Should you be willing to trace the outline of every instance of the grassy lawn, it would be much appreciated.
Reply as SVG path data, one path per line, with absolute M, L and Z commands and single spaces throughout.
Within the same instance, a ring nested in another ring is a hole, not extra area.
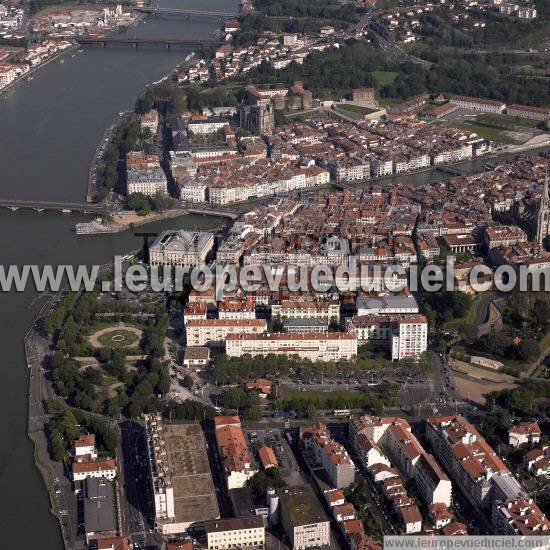
M 387 71 L 373 71 L 372 75 L 375 81 L 377 87 L 381 87 L 385 85 L 390 84 L 397 78 L 398 74 L 397 72 Z
M 338 109 L 346 111 L 355 114 L 363 115 L 375 112 L 375 109 L 373 109 L 357 105 L 346 104 L 342 104 L 337 106 Z
M 502 133 L 502 129 L 478 123 L 467 124 L 463 123 L 456 123 L 454 122 L 449 125 L 457 128 L 477 133 L 480 136 L 488 140 L 506 144 L 518 145 L 524 142 L 512 139 Z
M 311 114 L 316 111 L 313 109 L 307 109 L 309 110 L 297 111 L 284 111 L 284 118 L 289 121 L 304 121 L 311 117 Z
M 138 336 L 134 333 L 130 331 L 122 329 L 113 329 L 113 330 L 102 335 L 98 337 L 98 341 L 105 347 L 110 348 L 126 348 L 138 342 Z
M 514 130 L 519 126 L 520 128 L 533 128 L 538 125 L 540 121 L 532 120 L 523 118 L 500 115 L 480 114 L 475 117 L 476 121 L 483 125 L 492 126 L 505 129 Z

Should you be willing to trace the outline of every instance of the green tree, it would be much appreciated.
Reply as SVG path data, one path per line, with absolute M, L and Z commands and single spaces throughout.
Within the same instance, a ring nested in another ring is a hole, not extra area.
M 132 193 L 128 198 L 128 203 L 130 208 L 134 209 L 138 214 L 143 215 L 149 214 L 151 211 L 151 204 L 148 198 L 144 194 L 140 193 Z
M 184 377 L 183 384 L 186 388 L 191 390 L 193 387 L 195 383 L 193 377 L 189 375 L 187 375 Z

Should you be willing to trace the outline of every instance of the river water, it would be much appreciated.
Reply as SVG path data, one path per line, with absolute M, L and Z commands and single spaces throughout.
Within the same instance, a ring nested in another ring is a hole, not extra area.
M 136 98 L 146 85 L 157 80 L 176 66 L 189 52 L 184 50 L 101 48 L 90 48 L 71 56 L 66 56 L 63 63 L 55 61 L 36 72 L 32 81 L 22 83 L 9 91 L 7 99 L 0 101 L 0 198 L 11 198 L 81 202 L 85 201 L 88 166 L 102 131 L 116 120 L 120 111 L 132 109 Z M 34 302 L 37 292 L 29 288 L 23 293 L 0 293 L 0 341 L 2 377 L 0 387 L 0 516 L 1 548 L 58 550 L 63 547 L 57 521 L 49 512 L 49 499 L 33 460 L 33 446 L 26 436 L 28 373 L 24 357 L 23 338 L 42 301 Z M 20 212 L 16 213 L 0 212 L 0 248 L 3 266 L 30 264 L 101 264 L 142 244 L 128 232 L 111 236 L 77 237 L 73 231 L 75 223 L 88 219 L 84 216 Z M 220 26 L 217 20 L 168 19 L 149 17 L 145 22 L 127 31 L 127 36 L 207 38 Z M 236 11 L 236 0 L 162 0 L 160 6 L 221 11 Z M 190 216 L 147 226 L 153 231 L 163 228 L 209 228 L 217 225 L 217 220 L 200 216 Z
M 85 200 L 88 166 L 104 128 L 116 121 L 119 112 L 132 109 L 137 95 L 148 85 L 168 72 L 187 55 L 186 50 L 91 48 L 65 57 L 63 63 L 55 61 L 35 73 L 32 81 L 22 83 L 9 91 L 7 99 L 0 101 L 0 198 L 11 198 L 81 202 Z M 57 520 L 49 513 L 49 499 L 33 460 L 33 446 L 26 436 L 28 375 L 23 350 L 23 338 L 42 302 L 32 288 L 22 292 L 0 293 L 0 349 L 2 353 L 0 395 L 0 518 L 1 548 L 60 550 L 62 546 Z M 76 236 L 72 230 L 76 222 L 88 219 L 84 216 L 21 212 L 14 213 L 0 212 L 0 248 L 3 266 L 20 265 L 101 264 L 142 245 L 130 232 L 109 236 Z M 220 24 L 213 20 L 165 19 L 150 17 L 146 22 L 127 31 L 127 36 L 209 38 Z M 161 0 L 160 6 L 194 9 L 237 10 L 236 0 Z M 147 226 L 153 231 L 165 228 L 211 228 L 220 222 L 208 217 L 189 216 Z M 431 172 L 406 178 L 422 183 L 444 176 Z

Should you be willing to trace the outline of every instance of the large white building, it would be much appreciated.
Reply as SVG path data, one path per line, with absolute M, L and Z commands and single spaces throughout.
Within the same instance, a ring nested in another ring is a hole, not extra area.
M 324 319 L 328 321 L 332 319 L 339 320 L 340 316 L 340 307 L 339 303 L 323 301 L 303 300 L 299 301 L 295 300 L 281 300 L 280 304 L 273 304 L 271 309 L 272 313 L 272 318 L 305 319 Z
M 267 331 L 267 321 L 264 319 L 197 319 L 188 321 L 186 325 L 186 341 L 188 346 L 202 346 L 206 345 L 222 347 L 230 335 L 255 336 L 259 337 Z
M 111 459 L 101 459 L 87 462 L 77 462 L 73 463 L 73 479 L 75 482 L 82 481 L 88 478 L 105 478 L 111 480 L 115 478 L 117 473 L 115 460 Z
M 179 230 L 168 230 L 161 233 L 149 248 L 149 261 L 151 266 L 168 265 L 173 266 L 188 267 L 205 265 L 206 260 L 214 245 L 214 234 L 205 232 L 194 232 Z
M 427 350 L 427 342 L 428 326 L 426 317 L 421 315 L 400 318 L 394 327 L 392 338 L 392 360 L 416 359 Z
M 263 550 L 265 547 L 265 530 L 264 521 L 261 516 L 250 516 L 252 517 L 231 518 L 206 521 L 205 526 L 208 550 L 224 550 L 240 548 L 246 548 L 252 550 Z
M 229 125 L 228 120 L 224 118 L 216 117 L 208 117 L 195 115 L 188 121 L 187 128 L 188 132 L 195 134 L 206 135 L 215 133 Z
M 476 97 L 462 96 L 455 96 L 450 99 L 450 103 L 456 105 L 461 108 L 488 113 L 501 114 L 503 113 L 506 107 L 505 102 Z
M 273 334 L 229 334 L 226 339 L 226 354 L 231 357 L 239 357 L 245 354 L 249 354 L 253 356 L 270 354 L 281 355 L 296 355 L 301 358 L 313 361 L 338 361 L 344 359 L 350 359 L 357 355 L 357 340 L 354 335 L 346 333 L 275 333 Z
M 353 317 L 347 321 L 347 330 L 356 336 L 359 343 L 373 342 L 378 345 L 386 345 L 390 348 L 392 360 L 417 359 L 427 350 L 427 342 L 428 326 L 426 317 L 422 315 L 367 315 Z
M 141 193 L 147 196 L 153 196 L 159 193 L 167 194 L 167 180 L 164 171 L 160 168 L 153 168 L 155 169 L 143 170 L 135 170 L 127 172 L 127 191 L 128 195 L 135 193 Z

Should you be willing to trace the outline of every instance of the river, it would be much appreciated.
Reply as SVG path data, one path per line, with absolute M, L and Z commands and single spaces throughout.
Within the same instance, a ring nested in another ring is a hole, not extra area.
M 0 198 L 72 201 L 85 200 L 88 166 L 102 132 L 117 119 L 118 112 L 132 109 L 137 95 L 148 85 L 168 72 L 187 55 L 186 50 L 91 48 L 64 58 L 64 62 L 55 61 L 35 73 L 32 81 L 22 83 L 9 90 L 7 99 L 0 102 Z M 36 300 L 37 292 L 29 288 L 24 292 L 0 293 L 2 380 L 0 387 L 0 528 L 4 548 L 58 550 L 63 547 L 57 521 L 49 512 L 49 499 L 33 459 L 33 447 L 27 436 L 27 403 L 28 375 L 23 350 L 23 338 L 44 299 Z M 101 264 L 142 244 L 128 232 L 110 236 L 78 237 L 73 231 L 74 224 L 87 218 L 83 216 L 22 212 L 0 212 L 0 247 L 3 265 L 45 264 Z M 219 27 L 218 21 L 150 18 L 126 32 L 128 36 L 207 38 Z M 161 7 L 222 10 L 237 9 L 235 0 L 161 0 Z M 195 215 L 153 224 L 152 231 L 164 228 L 210 228 L 218 225 L 218 220 Z M 431 172 L 411 177 L 420 184 L 443 175 Z
M 157 80 L 176 66 L 189 53 L 184 50 L 101 48 L 90 48 L 64 58 L 64 62 L 55 61 L 36 72 L 32 81 L 25 81 L 9 90 L 7 99 L 0 102 L 0 198 L 72 201 L 84 202 L 85 198 L 88 166 L 102 131 L 116 120 L 120 111 L 132 109 L 136 98 L 146 85 Z M 29 288 L 24 292 L 0 293 L 2 380 L 0 387 L 0 529 L 2 536 L 1 548 L 60 550 L 63 546 L 57 521 L 49 512 L 49 498 L 33 459 L 33 447 L 27 436 L 27 407 L 28 373 L 24 357 L 23 338 L 43 301 L 35 301 L 37 292 Z M 128 232 L 111 236 L 77 237 L 73 231 L 74 224 L 89 218 L 83 216 L 22 212 L 14 213 L 0 212 L 0 247 L 3 265 L 44 264 L 99 264 L 140 246 L 141 242 Z M 149 17 L 145 22 L 127 31 L 127 36 L 207 38 L 220 26 L 217 20 L 168 19 Z M 161 7 L 236 11 L 238 3 L 234 0 L 161 0 Z M 151 225 L 151 231 L 163 228 L 208 228 L 218 225 L 218 220 L 200 216 L 189 216 Z

